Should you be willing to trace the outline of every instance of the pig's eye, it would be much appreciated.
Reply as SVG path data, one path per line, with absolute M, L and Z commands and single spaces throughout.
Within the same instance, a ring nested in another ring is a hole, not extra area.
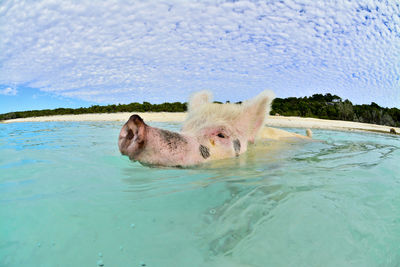
M 217 136 L 221 138 L 225 138 L 225 135 L 221 133 L 220 132 Z

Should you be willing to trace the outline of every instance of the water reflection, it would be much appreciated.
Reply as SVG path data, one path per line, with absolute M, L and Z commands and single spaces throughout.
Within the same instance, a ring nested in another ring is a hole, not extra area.
M 318 144 L 316 148 L 310 151 L 306 151 L 306 152 L 293 158 L 294 161 L 318 164 L 317 168 L 333 168 L 346 169 L 361 166 L 367 168 L 376 166 L 383 160 L 389 157 L 394 152 L 400 148 L 391 144 L 384 144 L 372 142 L 349 141 L 335 142 L 329 141 L 324 143 Z
M 222 160 L 187 169 L 145 167 L 120 155 L 117 146 L 117 138 L 121 123 L 33 123 L 7 126 L 0 125 L 0 193 L 2 225 L 8 227 L 6 239 L 0 240 L 1 252 L 9 255 L 10 266 L 19 262 L 40 266 L 39 260 L 45 259 L 54 264 L 69 261 L 73 265 L 78 264 L 75 255 L 80 255 L 79 263 L 96 264 L 99 251 L 103 253 L 105 262 L 114 266 L 126 266 L 142 258 L 150 266 L 266 266 L 296 266 L 298 262 L 317 266 L 332 262 L 341 267 L 349 262 L 359 266 L 395 266 L 400 238 L 399 190 L 400 178 L 397 167 L 400 156 L 400 139 L 381 135 L 349 133 L 315 130 L 313 136 L 323 142 L 259 142 L 249 148 L 248 152 L 236 158 Z M 57 242 L 57 248 L 51 251 L 43 245 L 50 242 L 49 236 Z M 160 124 L 156 126 L 175 130 L 179 125 Z M 18 246 L 9 245 L 17 239 Z M 39 241 L 43 244 L 40 250 L 37 245 Z
M 263 141 L 249 147 L 249 151 L 238 158 L 219 160 L 191 169 L 162 169 L 146 168 L 136 163 L 124 170 L 126 176 L 124 180 L 129 186 L 130 199 L 157 198 L 168 195 L 185 194 L 182 199 L 194 197 L 194 192 L 204 189 L 211 192 L 212 203 L 204 207 L 200 221 L 194 227 L 196 235 L 200 236 L 199 246 L 204 249 L 204 257 L 210 261 L 217 261 L 228 258 L 232 260 L 237 257 L 243 258 L 242 251 L 256 251 L 256 245 L 273 251 L 275 246 L 268 247 L 268 243 L 273 242 L 265 232 L 279 218 L 296 214 L 293 222 L 289 222 L 291 231 L 297 231 L 295 220 L 299 220 L 302 226 L 307 219 L 298 214 L 296 207 L 304 210 L 305 214 L 312 214 L 314 221 L 309 221 L 310 225 L 327 223 L 325 216 L 334 216 L 337 225 L 328 226 L 333 229 L 344 223 L 349 223 L 351 219 L 345 212 L 347 203 L 353 201 L 355 192 L 361 190 L 358 185 L 348 184 L 370 176 L 368 170 L 381 165 L 399 151 L 399 143 L 393 143 L 392 139 L 376 140 L 355 140 L 358 134 L 347 140 L 324 141 L 325 135 L 332 136 L 332 131 L 316 131 L 316 135 L 322 142 L 299 143 L 293 142 L 273 142 Z M 286 234 L 287 229 L 276 230 Z M 315 235 L 310 239 L 319 239 Z M 340 228 L 336 231 L 347 231 Z M 361 201 L 358 205 L 364 206 Z

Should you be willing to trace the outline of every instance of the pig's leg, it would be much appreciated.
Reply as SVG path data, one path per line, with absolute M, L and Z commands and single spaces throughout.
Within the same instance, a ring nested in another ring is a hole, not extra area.
M 311 139 L 312 135 L 311 129 L 307 129 L 306 132 L 307 136 L 305 136 L 298 134 L 275 128 L 267 127 L 263 127 L 260 133 L 258 138 L 264 139 L 281 140 L 289 138 Z

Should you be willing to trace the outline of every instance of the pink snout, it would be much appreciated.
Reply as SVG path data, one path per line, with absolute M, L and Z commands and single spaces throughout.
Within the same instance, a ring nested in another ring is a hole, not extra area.
M 132 115 L 122 128 L 120 132 L 119 137 L 118 143 L 120 152 L 124 155 L 127 155 L 131 159 L 135 160 L 136 156 L 143 150 L 145 146 L 146 134 L 146 128 L 148 127 L 140 116 L 136 115 Z

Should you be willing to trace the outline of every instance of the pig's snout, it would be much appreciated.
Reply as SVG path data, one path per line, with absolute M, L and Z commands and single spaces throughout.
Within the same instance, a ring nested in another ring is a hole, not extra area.
M 122 128 L 120 132 L 118 143 L 120 151 L 123 155 L 127 155 L 130 159 L 134 159 L 143 149 L 145 145 L 146 131 L 147 126 L 141 117 L 137 115 L 132 115 Z

